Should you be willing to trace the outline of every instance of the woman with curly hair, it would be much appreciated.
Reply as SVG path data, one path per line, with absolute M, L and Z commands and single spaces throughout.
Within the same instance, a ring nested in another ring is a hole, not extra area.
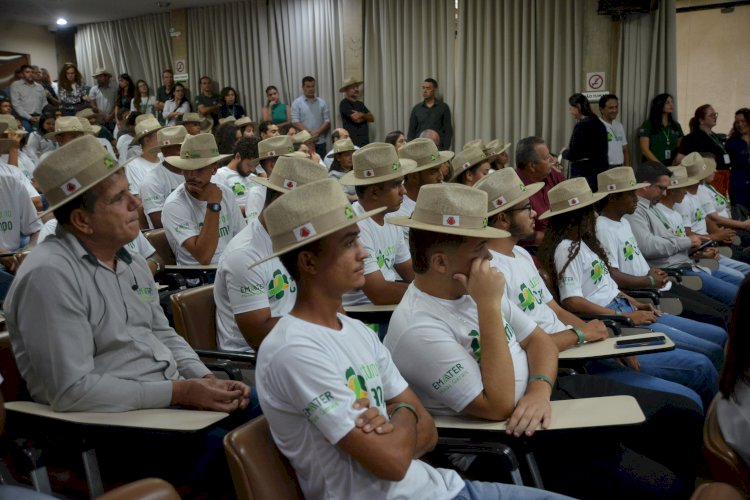
M 60 108 L 64 116 L 74 116 L 77 111 L 79 111 L 88 105 L 90 87 L 82 83 L 82 75 L 74 63 L 65 63 L 60 71 L 58 79 L 58 94 L 60 102 Z
M 141 114 L 149 113 L 156 115 L 155 111 L 156 97 L 152 94 L 148 85 L 144 80 L 138 80 L 136 84 L 136 92 L 131 102 L 130 109 L 132 111 L 136 111 Z
M 661 313 L 649 304 L 640 303 L 620 290 L 610 274 L 610 261 L 596 234 L 596 217 L 595 204 L 605 197 L 606 193 L 592 193 L 584 179 L 572 178 L 557 185 L 548 192 L 551 208 L 539 217 L 550 219 L 537 255 L 541 264 L 558 287 L 561 305 L 573 313 L 627 316 L 635 325 L 642 326 L 667 334 L 677 347 L 674 351 L 638 356 L 629 362 L 645 373 L 679 383 L 696 392 L 706 409 L 717 392 L 718 371 L 723 361 L 723 347 L 704 339 L 706 329 L 714 326 Z M 690 326 L 690 333 L 670 325 L 677 324 Z

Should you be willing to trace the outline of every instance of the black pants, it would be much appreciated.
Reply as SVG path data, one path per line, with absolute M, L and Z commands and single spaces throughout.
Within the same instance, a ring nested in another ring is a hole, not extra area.
M 570 168 L 570 177 L 585 177 L 593 193 L 597 191 L 598 182 L 597 178 L 598 174 L 608 169 L 608 164 L 602 165 L 597 165 L 593 162 L 587 159 L 584 159 L 571 163 Z
M 731 307 L 704 294 L 699 291 L 693 290 L 681 285 L 673 284 L 672 288 L 666 292 L 662 292 L 662 296 L 681 299 L 683 307 L 683 312 L 679 315 L 693 320 L 715 325 L 727 330 L 732 313 Z

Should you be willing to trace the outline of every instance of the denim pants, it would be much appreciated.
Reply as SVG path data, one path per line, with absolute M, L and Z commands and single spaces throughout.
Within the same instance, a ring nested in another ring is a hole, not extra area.
M 734 304 L 741 280 L 737 283 L 737 277 L 733 274 L 727 274 L 720 269 L 714 270 L 710 273 L 701 270 L 697 271 L 690 269 L 684 269 L 683 272 L 685 276 L 695 276 L 701 278 L 702 284 L 700 291 L 706 295 L 727 305 L 731 306 Z
M 744 262 L 730 258 L 721 255 L 719 260 L 720 270 L 723 266 L 727 272 L 729 270 L 738 272 L 741 274 L 743 279 L 750 273 L 750 265 Z
M 570 497 L 548 491 L 530 487 L 499 483 L 490 482 L 472 481 L 467 480 L 464 487 L 455 498 L 455 500 L 499 500 L 503 499 L 516 500 L 557 500 L 570 499 Z
M 7 272 L 4 267 L 0 263 L 0 306 L 5 298 L 14 278 L 14 275 Z

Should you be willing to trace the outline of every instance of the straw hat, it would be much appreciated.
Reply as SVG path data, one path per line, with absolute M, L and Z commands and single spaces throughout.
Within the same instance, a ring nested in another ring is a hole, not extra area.
M 326 170 L 321 168 L 319 164 L 305 157 L 301 157 L 281 156 L 277 162 L 271 174 L 268 178 L 262 177 L 253 177 L 254 181 L 269 188 L 279 192 L 285 193 L 299 186 L 327 178 L 328 175 Z
M 511 143 L 502 144 L 499 139 L 496 139 L 491 141 L 484 146 L 484 152 L 487 157 L 489 161 L 493 161 L 510 147 Z
M 698 152 L 693 152 L 684 157 L 679 165 L 686 168 L 687 175 L 699 181 L 701 181 L 714 173 L 716 169 L 716 165 L 715 161 L 708 162 L 709 158 L 703 158 Z
M 587 181 L 584 177 L 576 177 L 561 182 L 548 191 L 548 196 L 550 203 L 550 209 L 543 213 L 539 218 L 541 220 L 564 213 L 576 210 L 593 204 L 605 197 L 608 193 L 592 193 Z
M 0 115 L 0 121 L 5 127 L 0 134 L 5 133 L 9 133 L 20 134 L 22 135 L 27 133 L 25 129 L 19 127 L 16 118 L 12 115 L 8 114 Z
M 481 190 L 487 193 L 488 197 L 488 216 L 492 216 L 503 211 L 507 210 L 517 204 L 528 199 L 541 190 L 544 186 L 544 182 L 538 182 L 530 184 L 526 187 L 513 168 L 506 168 L 492 173 L 478 181 L 473 187 Z
M 239 128 L 241 128 L 250 125 L 255 130 L 259 129 L 258 128 L 258 123 L 254 121 L 253 122 L 251 118 L 244 116 L 239 119 L 236 120 L 234 124 Z
M 299 144 L 307 142 L 311 140 L 317 140 L 318 135 L 312 136 L 307 130 L 303 130 L 292 136 L 292 140 L 294 144 Z
M 335 179 L 327 178 L 322 180 L 299 186 L 272 202 L 264 211 L 264 218 L 271 241 L 273 253 L 261 260 L 250 265 L 252 267 L 272 258 L 308 244 L 383 211 L 387 208 L 382 207 L 357 215 L 352 208 L 340 185 Z
M 481 139 L 475 139 L 468 142 L 463 146 L 462 150 L 465 150 L 470 147 L 478 147 L 483 150 L 485 149 L 484 141 Z
M 295 152 L 291 137 L 284 135 L 269 138 L 261 141 L 258 144 L 258 150 L 259 156 L 257 159 L 253 159 L 251 163 L 257 165 L 263 160 L 275 158 Z
M 345 79 L 342 83 L 339 89 L 339 92 L 345 92 L 347 88 L 352 86 L 354 85 L 358 85 L 363 83 L 363 79 L 358 79 L 354 77 L 350 76 Z
M 213 119 L 201 117 L 199 113 L 191 112 L 182 114 L 182 119 L 181 124 L 190 123 L 200 123 L 201 131 L 206 132 L 210 131 L 213 125 Z
M 333 146 L 333 153 L 334 155 L 345 152 L 351 151 L 355 151 L 355 147 L 351 139 L 347 138 L 345 139 L 341 139 L 335 142 Z
M 64 146 L 54 150 L 39 164 L 34 172 L 34 177 L 45 194 L 49 207 L 42 215 L 50 212 L 84 193 L 111 175 L 122 167 L 93 136 L 85 136 L 75 139 Z
M 425 138 L 416 138 L 402 146 L 397 153 L 401 159 L 407 159 L 416 162 L 417 167 L 411 173 L 427 170 L 441 165 L 446 162 L 450 161 L 456 155 L 451 151 L 440 151 L 432 140 Z
M 354 186 L 375 184 L 399 178 L 413 172 L 416 167 L 416 162 L 406 159 L 400 160 L 393 145 L 386 143 L 371 143 L 353 153 L 353 169 L 340 178 L 340 184 Z
M 136 119 L 135 131 L 135 135 L 132 141 L 133 144 L 139 144 L 145 136 L 156 132 L 163 127 L 155 117 L 151 116 L 148 116 L 144 119 L 139 121 Z
M 149 149 L 150 154 L 160 152 L 162 148 L 170 146 L 182 145 L 187 135 L 187 131 L 184 126 L 178 125 L 179 126 L 165 127 L 160 128 L 157 132 L 157 144 Z
M 97 67 L 92 75 L 92 77 L 96 77 L 100 75 L 105 75 L 112 76 L 112 72 L 111 74 L 105 67 Z
M 5 154 L 12 148 L 15 142 L 13 139 L 0 139 L 0 155 Z M 9 125 L 8 122 L 0 121 L 0 135 L 4 134 Z
M 453 174 L 449 181 L 454 182 L 460 175 L 474 166 L 488 160 L 482 149 L 476 146 L 470 146 L 456 155 L 452 161 Z
M 212 134 L 203 133 L 195 135 L 190 135 L 186 136 L 180 150 L 180 156 L 169 156 L 165 159 L 169 164 L 183 170 L 197 170 L 215 163 L 232 155 L 230 154 L 219 154 L 215 138 Z
M 70 132 L 77 132 L 86 133 L 86 129 L 79 118 L 75 116 L 61 116 L 55 120 L 55 130 L 44 135 L 46 139 L 54 140 L 57 135 Z M 85 124 L 88 124 L 87 119 Z
M 441 233 L 483 238 L 502 238 L 510 236 L 508 232 L 487 226 L 488 216 L 487 211 L 488 201 L 486 192 L 460 184 L 439 184 L 425 185 L 420 189 L 413 214 L 409 217 L 394 217 L 386 218 L 387 222 L 394 225 Z
M 674 189 L 687 187 L 692 186 L 700 182 L 699 180 L 689 176 L 686 168 L 682 166 L 677 166 L 673 167 L 668 167 L 673 174 L 670 178 L 670 184 L 667 189 Z
M 96 137 L 101 130 L 101 126 L 97 125 L 91 125 L 87 118 L 75 116 L 77 120 L 78 119 L 83 129 L 84 133 L 92 135 Z
M 219 124 L 221 125 L 229 123 L 235 124 L 236 126 L 236 118 L 231 115 L 224 118 L 220 118 L 219 120 Z
M 622 166 L 609 169 L 598 174 L 597 179 L 599 191 L 607 194 L 611 194 L 637 190 L 649 186 L 649 183 L 637 183 L 632 167 L 627 166 Z
M 84 118 L 88 119 L 94 117 L 98 120 L 102 115 L 103 114 L 97 112 L 92 108 L 88 107 L 88 108 L 83 109 L 75 114 L 75 116 Z

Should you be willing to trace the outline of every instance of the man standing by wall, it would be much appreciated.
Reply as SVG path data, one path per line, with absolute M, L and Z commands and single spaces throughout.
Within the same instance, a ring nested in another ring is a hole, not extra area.
M 20 69 L 22 78 L 12 83 L 10 87 L 10 95 L 13 108 L 21 118 L 24 129 L 29 133 L 38 128 L 39 120 L 42 110 L 47 103 L 46 96 L 44 88 L 33 80 L 33 70 L 31 66 L 27 65 L 23 65 Z
M 428 78 L 421 84 L 423 101 L 415 105 L 411 113 L 407 138 L 409 140 L 416 138 L 421 132 L 427 129 L 432 129 L 438 132 L 440 136 L 440 143 L 438 146 L 440 150 L 449 150 L 452 142 L 453 133 L 450 108 L 445 102 L 437 99 L 438 82 L 432 78 Z
M 619 112 L 619 101 L 617 96 L 613 94 L 608 94 L 601 97 L 599 101 L 600 119 L 605 126 L 607 131 L 609 168 L 621 166 L 631 166 L 627 140 L 624 128 L 621 122 L 615 119 Z
M 294 127 L 298 130 L 307 130 L 312 137 L 317 136 L 316 147 L 316 151 L 321 158 L 325 156 L 330 125 L 330 119 L 329 110 L 326 102 L 321 98 L 316 96 L 316 80 L 311 76 L 305 76 L 302 81 L 303 94 L 294 100 L 292 104 L 292 120 Z
M 363 147 L 369 143 L 369 123 L 374 121 L 373 115 L 361 100 L 359 100 L 360 87 L 363 82 L 352 77 L 348 77 L 343 83 L 339 91 L 344 93 L 345 97 L 340 103 L 339 108 L 343 123 L 343 127 L 348 133 L 354 144 L 359 147 Z
M 108 128 L 111 132 L 114 128 L 114 121 L 115 103 L 117 91 L 117 86 L 111 83 L 112 74 L 104 67 L 98 67 L 93 75 L 97 83 L 89 92 L 89 102 L 94 110 L 99 112 L 102 116 L 102 124 Z

